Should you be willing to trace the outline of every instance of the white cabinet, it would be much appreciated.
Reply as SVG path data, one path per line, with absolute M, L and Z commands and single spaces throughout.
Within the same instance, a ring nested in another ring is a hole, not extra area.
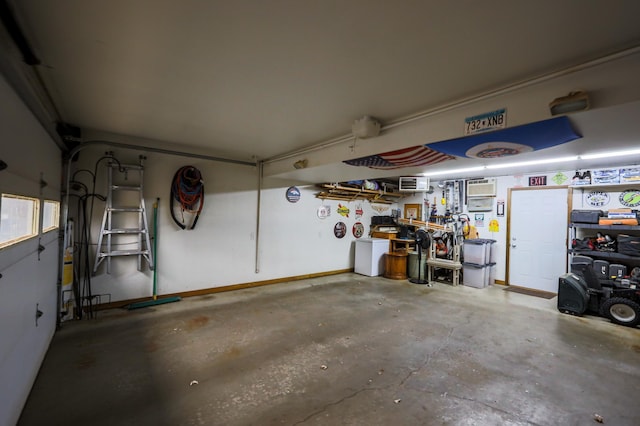
M 378 276 L 384 274 L 384 255 L 389 249 L 389 239 L 365 238 L 356 240 L 355 253 L 355 261 L 354 272 L 360 274 L 370 276 Z

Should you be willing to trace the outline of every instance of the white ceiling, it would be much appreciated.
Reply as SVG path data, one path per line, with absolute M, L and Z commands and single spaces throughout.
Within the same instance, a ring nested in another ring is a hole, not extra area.
M 350 133 L 351 123 L 366 113 L 386 123 L 433 108 L 640 45 L 640 2 L 636 0 L 440 1 L 418 0 L 264 0 L 205 1 L 197 0 L 9 0 L 17 19 L 41 64 L 38 69 L 63 122 L 89 129 L 165 142 L 185 150 L 194 149 L 237 160 L 269 159 Z

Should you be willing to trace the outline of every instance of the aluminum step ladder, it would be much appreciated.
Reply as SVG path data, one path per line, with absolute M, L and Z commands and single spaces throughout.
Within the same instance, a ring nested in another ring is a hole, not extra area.
M 147 263 L 151 271 L 154 267 L 153 256 L 151 249 L 149 230 L 143 193 L 144 156 L 139 156 L 139 164 L 135 165 L 121 164 L 117 161 L 109 161 L 107 165 L 108 171 L 108 186 L 106 202 L 97 247 L 93 271 L 94 275 L 102 262 L 106 259 L 106 272 L 110 274 L 112 258 L 123 256 L 137 256 L 138 270 L 142 270 L 143 258 Z M 114 183 L 114 171 L 123 174 L 126 184 Z M 134 245 L 134 249 L 113 249 L 124 245 Z M 126 236 L 134 237 L 126 240 Z M 129 197 L 124 194 L 129 192 Z

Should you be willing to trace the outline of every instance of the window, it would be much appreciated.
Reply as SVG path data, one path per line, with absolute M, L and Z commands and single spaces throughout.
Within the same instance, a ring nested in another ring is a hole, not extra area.
M 38 199 L 8 194 L 2 194 L 0 201 L 0 248 L 8 246 L 37 235 L 38 213 L 39 202 Z
M 59 211 L 60 203 L 56 201 L 48 200 L 44 200 L 43 207 L 43 218 L 42 231 L 47 232 L 51 230 L 57 229 L 59 225 Z

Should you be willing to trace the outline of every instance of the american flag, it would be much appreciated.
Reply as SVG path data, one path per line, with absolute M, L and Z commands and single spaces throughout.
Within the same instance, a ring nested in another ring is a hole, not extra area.
M 422 145 L 413 147 L 355 159 L 343 161 L 344 163 L 355 166 L 362 166 L 374 169 L 381 169 L 386 170 L 397 169 L 406 167 L 421 166 L 435 164 L 456 158 L 455 157 L 435 151 L 425 146 Z

